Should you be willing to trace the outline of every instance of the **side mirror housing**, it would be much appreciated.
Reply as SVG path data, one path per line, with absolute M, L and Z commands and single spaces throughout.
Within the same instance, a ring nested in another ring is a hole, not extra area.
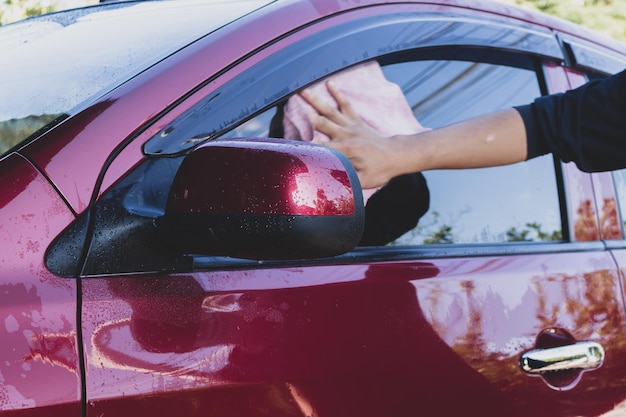
M 185 157 L 176 175 L 169 195 L 163 220 L 175 246 L 187 253 L 220 255 L 257 260 L 301 259 L 333 256 L 352 250 L 358 243 L 363 232 L 364 220 L 364 206 L 361 188 L 355 170 L 345 157 L 330 148 L 297 141 L 262 139 L 213 140 L 197 148 Z

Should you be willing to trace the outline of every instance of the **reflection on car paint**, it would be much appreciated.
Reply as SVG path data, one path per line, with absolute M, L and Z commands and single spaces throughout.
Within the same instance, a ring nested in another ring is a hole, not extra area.
M 577 255 L 571 254 L 571 260 L 538 255 L 521 259 L 489 258 L 482 260 L 444 260 L 433 263 L 413 262 L 332 268 L 288 269 L 277 271 L 252 270 L 169 278 L 97 280 L 86 281 L 87 287 L 107 285 L 111 294 L 98 290 L 87 304 L 90 312 L 112 303 L 116 312 L 127 312 L 114 321 L 96 322 L 90 353 L 91 397 L 105 397 L 120 389 L 119 394 L 154 389 L 154 375 L 159 375 L 160 386 L 190 389 L 197 386 L 267 385 L 268 381 L 301 381 L 294 386 L 312 408 L 320 411 L 328 401 L 334 404 L 340 394 L 349 410 L 377 406 L 361 399 L 358 404 L 349 402 L 353 391 L 347 387 L 358 378 L 364 391 L 377 390 L 378 400 L 427 371 L 434 387 L 445 382 L 447 389 L 469 402 L 468 382 L 473 381 L 475 389 L 486 389 L 487 384 L 505 388 L 501 394 L 493 393 L 499 411 L 514 409 L 546 416 L 535 408 L 544 400 L 558 403 L 562 412 L 549 415 L 570 415 L 569 394 L 561 400 L 554 398 L 553 389 L 536 390 L 536 384 L 544 385 L 540 378 L 527 377 L 518 367 L 519 352 L 532 348 L 536 337 L 544 327 L 574 328 L 577 340 L 596 340 L 607 347 L 607 355 L 626 342 L 620 329 L 624 322 L 624 309 L 617 296 L 621 291 L 610 260 L 600 253 L 587 267 L 571 262 Z M 614 361 L 599 370 L 584 374 L 579 385 L 592 388 L 604 378 L 618 378 L 622 361 Z M 403 393 L 394 394 L 398 400 L 419 403 L 423 410 L 430 406 L 424 392 L 405 387 Z M 595 402 L 592 389 L 588 396 L 578 391 L 575 406 L 601 413 L 606 405 Z M 529 403 L 521 393 L 534 388 L 538 399 Z M 324 390 L 314 381 L 336 381 Z M 120 305 L 118 294 L 124 294 L 125 305 Z M 617 392 L 614 399 L 619 400 L 624 393 Z
M 0 178 L 15 178 L 11 187 L 5 187 L 0 195 L 0 294 L 0 382 L 0 409 L 7 410 L 46 406 L 77 401 L 80 395 L 80 384 L 76 334 L 76 295 L 75 282 L 56 277 L 47 271 L 43 263 L 43 255 L 46 249 L 46 239 L 50 240 L 57 234 L 74 218 L 45 178 L 39 174 L 24 158 L 14 155 L 3 160 L 0 166 Z M 48 380 L 54 380 L 55 384 L 49 385 Z

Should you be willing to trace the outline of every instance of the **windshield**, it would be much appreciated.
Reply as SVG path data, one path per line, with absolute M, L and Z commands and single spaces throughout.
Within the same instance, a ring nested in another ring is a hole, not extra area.
M 51 14 L 0 27 L 0 54 L 2 61 L 0 68 L 0 156 L 39 130 L 53 122 L 57 122 L 118 85 L 195 40 L 270 2 L 269 0 L 203 0 L 193 1 L 171 0 L 107 4 Z

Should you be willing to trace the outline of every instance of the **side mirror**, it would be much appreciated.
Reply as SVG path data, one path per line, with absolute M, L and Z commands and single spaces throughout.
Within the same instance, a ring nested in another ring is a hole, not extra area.
M 358 244 L 364 228 L 364 207 L 362 193 L 355 170 L 346 158 L 330 148 L 297 141 L 262 139 L 213 140 L 197 148 L 184 159 L 176 175 L 169 195 L 163 220 L 176 246 L 187 253 L 221 255 L 256 260 L 301 259 L 334 256 L 351 250 Z

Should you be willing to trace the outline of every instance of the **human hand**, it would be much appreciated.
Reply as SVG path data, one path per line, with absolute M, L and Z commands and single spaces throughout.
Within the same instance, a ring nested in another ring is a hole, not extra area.
M 301 97 L 309 103 L 317 113 L 310 116 L 314 129 L 328 136 L 331 140 L 327 142 L 317 141 L 313 142 L 336 149 L 347 157 L 356 169 L 362 188 L 367 189 L 382 186 L 395 176 L 394 169 L 394 140 L 384 137 L 360 118 L 344 95 L 336 87 L 331 81 L 326 83 L 328 90 L 337 103 L 337 108 L 324 102 L 305 90 L 300 93 Z

